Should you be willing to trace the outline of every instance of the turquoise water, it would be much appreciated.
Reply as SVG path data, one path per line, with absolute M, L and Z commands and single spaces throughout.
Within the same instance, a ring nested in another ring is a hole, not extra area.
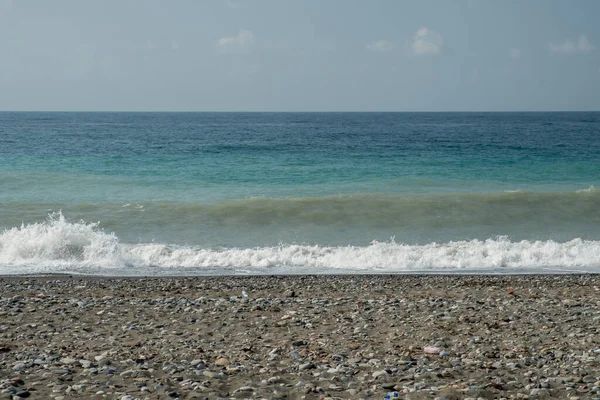
M 0 273 L 42 273 L 139 274 L 393 272 L 481 272 L 600 271 L 600 190 L 600 113 L 4 113 L 0 117 Z

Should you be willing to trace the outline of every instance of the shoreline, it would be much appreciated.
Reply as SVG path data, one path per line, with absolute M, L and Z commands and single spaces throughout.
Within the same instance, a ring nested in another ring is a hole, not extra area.
M 453 277 L 512 277 L 535 276 L 539 277 L 552 276 L 600 276 L 600 271 L 568 270 L 553 269 L 539 270 L 516 269 L 509 271 L 468 270 L 464 271 L 458 270 L 449 271 L 441 270 L 421 270 L 401 272 L 394 272 L 384 271 L 379 273 L 375 272 L 331 272 L 309 273 L 282 273 L 278 272 L 272 273 L 208 273 L 204 274 L 194 273 L 180 274 L 176 273 L 147 275 L 141 274 L 129 274 L 125 275 L 113 274 L 98 274 L 94 273 L 86 274 L 71 272 L 16 273 L 0 274 L 0 279 L 43 278 L 64 277 L 69 279 L 176 279 L 213 278 L 250 278 L 273 277 L 335 277 L 340 278 L 357 276 L 362 277 L 368 276 L 393 278 L 400 277 L 442 276 Z
M 0 276 L 0 377 L 0 391 L 18 398 L 60 399 L 77 398 L 120 399 L 288 398 L 292 399 L 357 398 L 382 399 L 388 391 L 397 390 L 404 399 L 523 398 L 600 398 L 600 274 L 471 275 L 439 274 L 347 275 L 252 275 L 115 277 L 66 275 Z

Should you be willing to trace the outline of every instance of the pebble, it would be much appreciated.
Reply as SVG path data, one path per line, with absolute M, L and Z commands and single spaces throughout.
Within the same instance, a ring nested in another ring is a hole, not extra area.
M 298 367 L 299 370 L 306 370 L 315 368 L 315 365 L 313 363 L 309 362 L 301 364 Z
M 221 373 L 205 370 L 202 374 L 207 377 L 213 379 L 219 379 L 223 377 L 224 375 Z
M 423 350 L 426 354 L 437 354 L 441 352 L 442 350 L 442 348 L 441 347 L 433 346 L 425 346 Z
M 24 385 L 25 382 L 19 377 L 15 377 L 10 379 L 11 384 L 18 386 L 23 385 Z
M 379 378 L 381 376 L 386 376 L 388 375 L 387 371 L 383 370 L 379 370 L 381 371 L 376 371 L 372 373 L 372 377 L 375 378 Z
M 235 390 L 234 389 L 234 393 L 245 392 L 252 392 L 256 390 L 254 387 L 248 386 L 244 386 L 239 388 Z
M 12 369 L 15 371 L 22 371 L 26 369 L 27 367 L 28 366 L 24 363 L 16 363 L 18 364 L 14 365 Z
M 215 364 L 219 366 L 228 366 L 230 363 L 228 359 L 226 358 L 220 358 L 216 360 Z
M 128 400 L 150 397 L 189 398 L 226 398 L 235 393 L 238 398 L 382 398 L 390 389 L 402 392 L 400 397 L 449 399 L 530 398 L 584 399 L 600 397 L 600 310 L 600 278 L 593 275 L 545 276 L 368 276 L 216 277 L 149 279 L 28 278 L 32 285 L 22 285 L 18 278 L 0 280 L 0 372 L 0 390 L 6 396 L 30 393 L 32 398 L 63 400 L 67 397 L 92 397 Z M 244 290 L 252 296 L 239 297 Z

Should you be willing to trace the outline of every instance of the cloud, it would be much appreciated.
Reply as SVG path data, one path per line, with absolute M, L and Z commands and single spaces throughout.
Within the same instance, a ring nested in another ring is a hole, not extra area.
M 439 53 L 443 44 L 442 36 L 438 33 L 425 27 L 421 27 L 423 28 L 418 29 L 414 36 L 412 43 L 412 49 L 415 55 L 433 55 Z
M 388 52 L 394 49 L 395 45 L 391 42 L 386 40 L 378 40 L 367 45 L 366 48 L 369 50 L 379 52 Z
M 513 59 L 517 59 L 520 58 L 521 52 L 521 50 L 517 48 L 510 48 L 508 51 L 508 56 Z
M 255 41 L 254 35 L 251 31 L 247 30 L 240 30 L 237 35 L 222 38 L 217 41 L 217 46 L 222 50 L 226 52 L 249 52 Z
M 566 40 L 562 42 L 556 44 L 551 42 L 548 45 L 548 49 L 553 53 L 564 54 L 589 53 L 596 48 L 587 40 L 586 36 L 581 35 L 578 41 L 576 42 L 570 40 Z

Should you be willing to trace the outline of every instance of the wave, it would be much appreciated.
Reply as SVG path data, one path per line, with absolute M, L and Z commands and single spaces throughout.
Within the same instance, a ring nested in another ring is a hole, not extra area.
M 142 202 L 81 204 L 5 203 L 0 205 L 0 221 L 12 221 L 15 215 L 32 215 L 26 221 L 37 220 L 49 210 L 57 211 L 63 209 L 76 218 L 110 220 L 111 227 L 115 227 L 115 221 L 131 221 L 136 224 L 154 224 L 158 226 L 175 224 L 213 226 L 295 226 L 305 224 L 325 226 L 337 225 L 365 227 L 413 227 L 452 228 L 477 225 L 506 225 L 527 223 L 540 226 L 550 223 L 572 223 L 600 224 L 600 191 L 592 186 L 587 189 L 570 192 L 541 192 L 517 191 L 490 193 L 424 194 L 365 194 L 299 198 L 279 198 L 257 197 L 209 202 Z
M 105 274 L 160 274 L 175 270 L 188 274 L 221 273 L 326 273 L 330 272 L 349 273 L 391 273 L 453 271 L 501 272 L 508 270 L 525 270 L 537 272 L 547 269 L 570 271 L 600 272 L 600 241 L 576 239 L 564 242 L 546 241 L 512 241 L 505 236 L 484 240 L 454 241 L 421 245 L 408 245 L 391 240 L 386 242 L 373 242 L 365 246 L 327 246 L 296 244 L 282 244 L 278 246 L 250 248 L 206 248 L 153 243 L 126 244 L 120 242 L 116 234 L 103 232 L 96 223 L 76 222 L 67 221 L 61 213 L 50 214 L 46 221 L 4 230 L 0 235 L 0 274 L 58 273 Z
M 590 185 L 588 188 L 577 190 L 577 193 L 592 192 L 600 192 L 594 185 Z

